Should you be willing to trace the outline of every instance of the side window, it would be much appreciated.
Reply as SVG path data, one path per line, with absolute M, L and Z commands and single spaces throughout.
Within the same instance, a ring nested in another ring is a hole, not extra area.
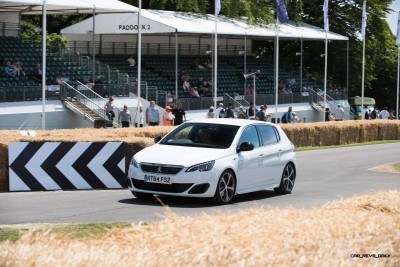
M 240 138 L 238 146 L 244 142 L 248 142 L 254 145 L 255 148 L 260 147 L 260 143 L 256 127 L 254 126 L 250 126 L 246 128 L 245 128 Z
M 278 140 L 276 131 L 273 126 L 267 125 L 261 125 L 257 127 L 259 129 L 262 141 L 262 145 L 264 146 L 276 144 L 278 143 Z

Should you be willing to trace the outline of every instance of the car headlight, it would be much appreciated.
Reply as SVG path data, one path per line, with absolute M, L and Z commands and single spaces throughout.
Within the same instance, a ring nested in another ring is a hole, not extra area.
M 132 165 L 137 168 L 138 168 L 138 164 L 134 158 L 133 156 L 130 163 L 130 165 Z
M 215 160 L 211 161 L 205 162 L 198 164 L 194 165 L 190 167 L 185 171 L 187 172 L 191 172 L 198 171 L 202 172 L 205 171 L 209 171 L 213 168 L 215 161 Z

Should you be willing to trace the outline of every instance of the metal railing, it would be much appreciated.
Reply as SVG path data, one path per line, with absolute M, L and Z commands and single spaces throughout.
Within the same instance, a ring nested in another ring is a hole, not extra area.
M 324 109 L 324 93 L 321 89 L 317 92 L 312 89 L 309 90 L 310 98 L 310 102 L 318 103 L 322 108 L 320 111 L 324 112 L 323 107 Z M 339 104 L 337 100 L 333 99 L 330 95 L 326 94 L 326 103 L 331 113 L 334 113 Z M 342 107 L 344 110 L 345 115 L 344 116 L 344 120 L 349 120 L 350 118 L 350 107 Z
M 87 86 L 78 81 L 77 80 L 76 88 L 79 92 L 98 106 L 101 107 L 105 107 L 105 106 L 108 101 L 106 98 L 104 98 L 99 94 Z M 117 107 L 113 106 L 113 111 L 116 117 L 117 119 L 121 110 Z M 117 122 L 113 122 L 115 126 L 118 126 Z
M 62 100 L 69 102 L 74 102 L 74 100 L 81 103 L 86 107 L 105 120 L 108 120 L 107 114 L 106 110 L 105 110 L 94 101 L 92 100 L 81 92 L 82 91 L 76 89 L 70 85 L 64 82 L 64 86 L 61 87 L 61 96 Z M 87 118 L 90 120 L 94 121 L 94 119 L 84 110 L 77 110 L 81 113 Z

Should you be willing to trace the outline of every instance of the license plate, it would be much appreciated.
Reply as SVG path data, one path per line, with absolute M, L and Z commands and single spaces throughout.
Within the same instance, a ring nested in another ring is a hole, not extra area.
M 170 177 L 161 176 L 149 175 L 145 175 L 144 178 L 144 182 L 151 183 L 169 184 L 173 183 L 172 182 Z

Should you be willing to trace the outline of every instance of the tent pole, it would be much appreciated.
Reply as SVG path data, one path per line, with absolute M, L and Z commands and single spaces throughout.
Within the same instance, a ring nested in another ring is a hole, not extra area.
M 175 77 L 175 92 L 176 106 L 178 103 L 178 33 L 176 30 L 175 35 Z
M 217 81 L 218 57 L 217 58 L 218 52 L 218 44 L 217 21 L 217 12 L 215 8 L 215 15 L 214 13 L 215 19 L 215 27 L 214 52 L 214 57 L 215 67 L 213 63 L 214 71 L 214 107 L 217 108 Z
M 92 82 L 94 85 L 95 81 L 96 66 L 95 53 L 96 48 L 95 39 L 95 8 L 94 6 L 93 13 L 93 21 L 92 41 L 93 45 L 92 58 Z
M 43 0 L 42 15 L 42 82 L 41 80 L 42 86 L 42 130 L 46 130 L 45 123 L 45 117 L 46 113 L 45 109 L 46 99 L 46 52 L 47 46 L 46 48 L 47 30 L 47 13 L 46 0 Z
M 140 102 L 141 94 L 141 52 L 142 54 L 141 47 L 141 14 L 142 4 L 142 0 L 139 0 L 139 4 L 138 23 L 138 53 L 137 51 L 138 56 L 137 69 L 138 69 L 137 74 L 137 93 L 138 99 L 137 110 L 139 113 L 140 107 L 141 100 Z
M 327 32 L 326 30 L 325 47 L 325 61 L 324 78 L 324 111 L 322 112 L 323 116 L 323 120 L 325 123 L 326 115 L 325 117 L 325 113 L 327 106 L 326 100 L 327 88 L 327 74 L 328 50 L 328 43 Z
M 278 123 L 278 90 L 279 66 L 279 20 L 277 15 L 277 29 L 276 36 L 275 55 L 276 53 L 275 62 L 275 123 Z

